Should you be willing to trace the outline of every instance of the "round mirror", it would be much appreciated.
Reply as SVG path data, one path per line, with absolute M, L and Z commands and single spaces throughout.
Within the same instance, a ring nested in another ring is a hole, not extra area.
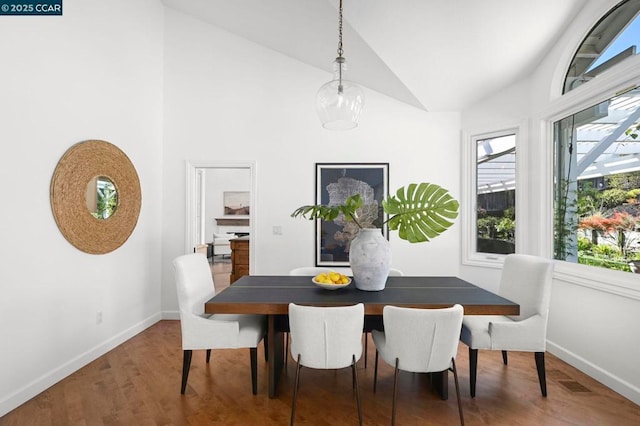
M 117 189 L 112 180 L 105 176 L 96 176 L 88 182 L 86 190 L 86 202 L 87 208 L 94 218 L 101 220 L 105 220 L 111 217 L 117 209 L 118 203 L 118 194 Z
M 124 152 L 109 142 L 98 140 L 90 140 L 73 145 L 61 158 L 54 172 L 50 188 L 52 211 L 58 227 L 67 240 L 73 245 L 84 252 L 95 254 L 102 254 L 110 252 L 121 246 L 131 235 L 136 225 L 141 207 L 141 192 L 139 179 L 134 166 Z

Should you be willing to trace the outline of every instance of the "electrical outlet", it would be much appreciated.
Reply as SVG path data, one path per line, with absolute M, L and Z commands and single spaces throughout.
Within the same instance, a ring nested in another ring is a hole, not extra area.
M 103 315 L 102 311 L 97 311 L 96 314 L 96 324 L 101 324 L 103 320 Z
M 273 226 L 273 235 L 282 235 L 282 227 L 280 226 Z

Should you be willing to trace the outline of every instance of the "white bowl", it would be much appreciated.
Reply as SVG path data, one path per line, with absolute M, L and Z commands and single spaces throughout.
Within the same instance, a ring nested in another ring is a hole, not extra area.
M 349 279 L 348 283 L 344 284 L 330 284 L 320 283 L 316 281 L 314 276 L 314 278 L 312 278 L 312 282 L 316 285 L 324 289 L 331 290 L 335 290 L 346 287 L 351 283 L 352 279 L 350 277 L 346 277 Z

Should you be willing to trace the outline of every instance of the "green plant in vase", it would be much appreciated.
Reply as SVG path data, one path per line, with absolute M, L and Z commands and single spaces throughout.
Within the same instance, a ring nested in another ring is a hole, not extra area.
M 413 183 L 405 187 L 399 188 L 394 195 L 382 200 L 382 208 L 389 216 L 386 222 L 391 230 L 397 230 L 400 238 L 411 243 L 426 242 L 438 236 L 450 227 L 458 216 L 459 204 L 446 189 L 431 183 Z M 346 198 L 344 203 L 336 205 L 308 205 L 297 208 L 290 216 L 295 217 L 301 217 L 311 220 L 319 219 L 326 221 L 335 220 L 341 213 L 349 221 L 353 221 L 359 229 L 373 227 L 369 224 L 360 224 L 359 219 L 359 212 L 363 205 L 363 201 L 359 193 Z
M 335 221 L 340 220 L 356 224 L 358 231 L 357 236 L 351 243 L 349 258 L 358 289 L 376 291 L 383 289 L 391 264 L 391 256 L 389 244 L 380 232 L 370 232 L 369 229 L 377 229 L 369 217 L 368 206 L 363 206 L 363 200 L 359 193 L 347 197 L 343 203 L 332 205 L 308 205 L 297 208 L 290 216 L 301 217 L 311 220 Z M 422 182 L 418 184 L 414 183 L 398 189 L 394 195 L 388 197 L 382 201 L 382 208 L 390 217 L 381 225 L 387 224 L 390 230 L 397 231 L 400 238 L 411 243 L 427 242 L 443 233 L 453 224 L 458 215 L 459 203 L 447 190 L 435 184 Z M 377 237 L 377 244 L 370 240 L 357 244 L 361 238 L 370 235 Z M 380 256 L 385 258 L 374 260 L 371 252 L 374 248 L 383 252 Z M 366 256 L 361 255 L 362 251 L 369 251 Z

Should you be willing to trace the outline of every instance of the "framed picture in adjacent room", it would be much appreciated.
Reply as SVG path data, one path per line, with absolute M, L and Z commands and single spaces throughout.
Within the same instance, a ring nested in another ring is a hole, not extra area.
M 223 196 L 224 216 L 250 216 L 250 192 L 246 191 L 224 191 Z
M 363 205 L 359 212 L 360 222 L 365 225 L 381 228 L 384 236 L 388 239 L 388 228 L 385 223 L 386 217 L 382 207 L 382 200 L 388 195 L 389 173 L 389 163 L 316 163 L 316 204 L 335 205 L 343 203 L 349 196 L 360 194 L 363 200 Z M 315 256 L 316 266 L 349 266 L 349 249 L 351 241 L 357 234 L 358 228 L 353 221 L 346 221 L 343 215 L 339 215 L 335 220 L 330 222 L 317 220 L 315 240 Z

